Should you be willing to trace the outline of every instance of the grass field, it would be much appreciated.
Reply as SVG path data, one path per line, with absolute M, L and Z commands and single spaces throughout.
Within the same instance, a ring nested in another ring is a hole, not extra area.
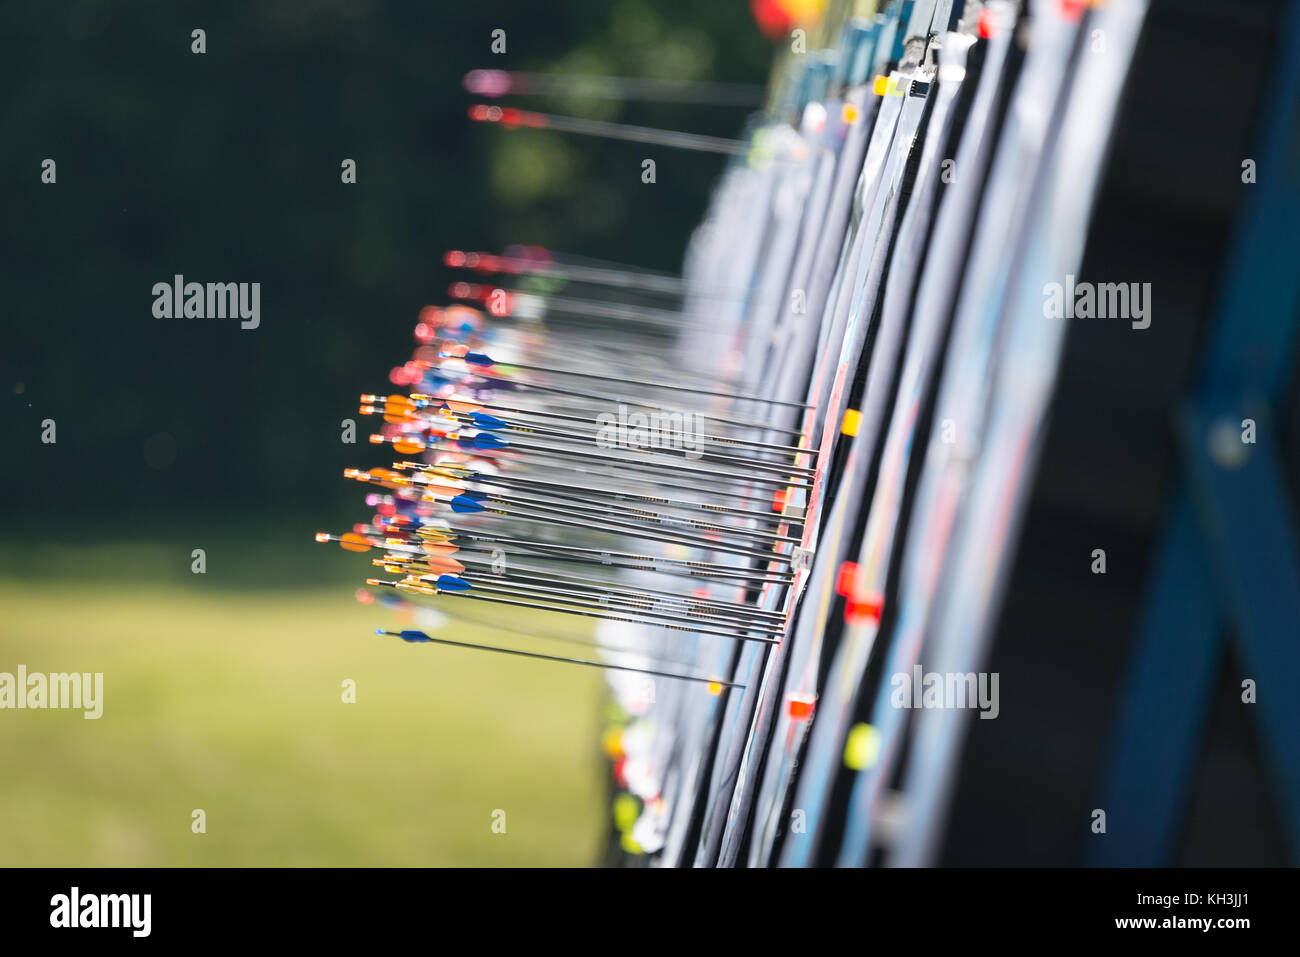
M 392 612 L 355 603 L 351 587 L 367 570 L 333 549 L 327 585 L 295 586 L 272 574 L 251 587 L 248 560 L 233 574 L 221 574 L 222 543 L 208 552 L 209 574 L 191 575 L 189 549 L 178 546 L 109 546 L 0 553 L 0 672 L 103 672 L 103 717 L 87 721 L 79 711 L 0 710 L 0 865 L 587 865 L 595 862 L 605 811 L 598 752 L 601 679 L 593 670 L 372 636 L 374 627 L 400 627 Z M 466 640 L 518 643 L 518 635 L 462 624 L 435 633 Z M 266 570 L 282 564 L 286 554 L 272 548 L 252 561 Z M 206 834 L 190 830 L 195 808 L 206 813 Z M 356 682 L 356 704 L 343 703 L 343 680 Z M 506 833 L 493 833 L 492 814 L 505 810 Z

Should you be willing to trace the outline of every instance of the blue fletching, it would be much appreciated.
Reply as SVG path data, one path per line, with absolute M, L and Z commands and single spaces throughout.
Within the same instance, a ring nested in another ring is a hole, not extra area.
M 450 503 L 453 511 L 458 513 L 477 512 L 482 511 L 484 507 L 480 502 L 464 494 L 460 494 L 453 498 Z
M 486 413 L 480 412 L 475 412 L 470 414 L 470 419 L 477 428 L 490 430 L 508 428 L 508 423 L 496 417 Z
M 467 352 L 463 359 L 467 364 L 483 366 L 490 366 L 494 364 L 494 360 L 485 354 L 477 352 Z
M 464 580 L 458 577 L 449 574 L 439 575 L 437 582 L 437 586 L 440 591 L 465 591 L 470 590 L 472 586 Z
M 411 642 L 429 642 L 432 640 L 428 635 L 421 631 L 415 630 L 404 630 L 400 632 L 400 636 L 404 641 Z
M 475 437 L 466 436 L 462 435 L 457 438 L 456 442 L 458 446 L 463 449 L 472 449 L 477 448 Z
M 480 449 L 497 449 L 506 447 L 507 441 L 489 432 L 481 432 L 473 438 L 474 446 Z

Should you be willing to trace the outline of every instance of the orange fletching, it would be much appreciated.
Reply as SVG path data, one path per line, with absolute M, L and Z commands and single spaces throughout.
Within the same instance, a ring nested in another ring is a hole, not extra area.
M 371 545 L 366 538 L 358 534 L 349 532 L 340 536 L 340 547 L 346 550 L 356 552 L 363 552 L 370 549 Z
M 459 574 L 465 570 L 465 566 L 458 561 L 452 558 L 444 556 L 431 556 L 425 560 L 431 572 L 435 571 L 441 573 Z

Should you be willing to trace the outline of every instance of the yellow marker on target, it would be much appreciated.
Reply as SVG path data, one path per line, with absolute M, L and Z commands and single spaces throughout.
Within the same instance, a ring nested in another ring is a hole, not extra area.
M 858 723 L 852 727 L 846 739 L 844 758 L 844 765 L 852 770 L 861 771 L 874 765 L 879 755 L 880 743 L 880 736 L 874 727 L 866 723 Z

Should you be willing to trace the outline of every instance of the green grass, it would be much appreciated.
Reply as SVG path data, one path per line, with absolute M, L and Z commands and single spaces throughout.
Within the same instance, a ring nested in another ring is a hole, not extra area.
M 8 554 L 0 563 L 0 671 L 103 672 L 104 717 L 86 721 L 79 711 L 0 710 L 0 865 L 587 865 L 595 862 L 605 814 L 598 749 L 601 678 L 593 670 L 372 636 L 375 626 L 400 627 L 391 611 L 358 605 L 341 579 L 365 577 L 356 556 L 338 556 L 341 584 L 247 588 L 213 574 L 189 575 L 189 553 L 170 546 L 99 546 L 74 553 L 48 549 L 21 567 Z M 519 643 L 519 635 L 461 622 L 434 633 L 471 641 Z M 191 813 L 206 811 L 207 833 L 191 833 Z M 342 681 L 356 681 L 356 704 L 342 702 Z M 506 834 L 492 833 L 492 813 L 506 811 Z M 557 632 L 573 625 L 545 620 L 538 626 Z M 552 645 L 541 650 L 573 655 L 573 646 Z M 533 627 L 535 616 L 514 618 L 516 626 Z

